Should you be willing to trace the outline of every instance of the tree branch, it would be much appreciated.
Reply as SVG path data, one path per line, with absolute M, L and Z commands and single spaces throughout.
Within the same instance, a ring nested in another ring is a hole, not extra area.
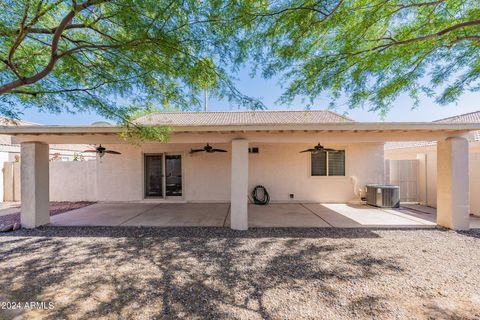
M 63 55 L 59 56 L 57 52 L 60 39 L 63 32 L 70 24 L 74 17 L 80 12 L 91 6 L 103 3 L 110 0 L 88 0 L 83 3 L 75 6 L 73 8 L 62 20 L 59 25 L 56 29 L 52 39 L 50 60 L 49 61 L 45 68 L 36 74 L 30 77 L 23 77 L 19 79 L 6 84 L 0 86 L 0 95 L 11 91 L 19 87 L 26 85 L 32 84 L 42 79 L 46 76 L 52 71 L 55 64 L 61 57 L 67 55 L 64 53 Z

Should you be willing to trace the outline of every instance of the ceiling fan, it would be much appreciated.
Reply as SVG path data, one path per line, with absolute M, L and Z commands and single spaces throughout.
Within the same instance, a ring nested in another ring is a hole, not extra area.
M 116 151 L 110 150 L 108 150 L 100 144 L 100 145 L 93 150 L 86 150 L 82 152 L 93 152 L 97 153 L 100 158 L 104 156 L 104 155 L 108 153 L 109 154 L 113 154 L 120 155 L 121 153 Z
M 335 152 L 339 150 L 337 150 L 328 148 L 324 148 L 319 142 L 314 148 L 308 149 L 299 152 L 302 153 L 309 152 L 313 154 L 315 154 L 321 151 Z
M 218 149 L 214 148 L 207 143 L 202 149 L 191 149 L 190 154 L 192 154 L 198 152 L 205 152 L 209 153 L 220 152 L 227 152 L 227 151 L 222 149 Z

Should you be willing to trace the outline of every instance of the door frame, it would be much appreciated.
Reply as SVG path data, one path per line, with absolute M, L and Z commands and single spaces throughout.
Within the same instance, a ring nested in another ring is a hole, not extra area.
M 185 191 L 185 183 L 184 176 L 185 178 L 185 173 L 184 158 L 185 160 L 184 152 L 165 152 L 162 157 L 163 161 L 163 189 L 164 199 L 169 200 L 182 200 L 184 199 Z M 180 196 L 167 196 L 166 193 L 166 156 L 168 155 L 176 155 L 180 156 L 181 162 L 181 179 L 182 195 Z
M 178 152 L 151 152 L 146 153 L 142 152 L 142 199 L 147 200 L 156 200 L 160 201 L 175 200 L 185 200 L 185 161 L 184 163 L 185 156 L 183 151 Z M 162 196 L 158 197 L 154 196 L 146 196 L 146 156 L 161 156 L 162 160 Z M 166 196 L 166 155 L 181 155 L 181 167 L 182 177 L 181 181 L 182 185 L 182 196 Z

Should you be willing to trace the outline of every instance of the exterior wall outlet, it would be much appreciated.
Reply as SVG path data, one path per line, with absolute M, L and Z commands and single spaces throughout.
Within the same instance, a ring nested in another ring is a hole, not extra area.
M 295 195 L 294 197 L 294 194 L 289 194 L 289 198 L 292 199 L 294 199 Z

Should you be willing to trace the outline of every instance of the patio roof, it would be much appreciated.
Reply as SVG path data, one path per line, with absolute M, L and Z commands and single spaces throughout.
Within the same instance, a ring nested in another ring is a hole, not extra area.
M 373 131 L 377 132 L 382 131 L 388 132 L 403 131 L 453 131 L 466 132 L 480 130 L 480 123 L 447 123 L 415 122 L 330 122 L 316 124 L 312 123 L 298 124 L 294 123 L 282 124 L 255 124 L 233 125 L 212 125 L 204 126 L 200 125 L 196 126 L 171 125 L 170 127 L 177 132 L 214 131 L 269 131 L 273 130 L 314 131 L 364 131 L 368 132 Z M 0 134 L 18 135 L 29 134 L 102 134 L 117 133 L 121 131 L 122 127 L 114 125 L 110 126 L 96 126 L 82 125 L 78 126 L 66 125 L 42 125 L 40 126 L 0 126 Z
M 247 112 L 232 112 L 160 113 L 141 118 L 137 120 L 144 125 L 151 126 L 165 125 L 171 127 L 175 133 L 171 136 L 182 136 L 181 142 L 188 142 L 189 134 L 221 134 L 224 139 L 216 139 L 217 142 L 239 137 L 248 138 L 268 133 L 284 133 L 290 135 L 282 142 L 294 142 L 308 136 L 314 140 L 320 138 L 331 141 L 341 138 L 344 142 L 351 138 L 355 141 L 393 141 L 432 140 L 443 139 L 449 136 L 458 136 L 465 135 L 471 131 L 480 130 L 480 123 L 445 122 L 355 122 L 347 118 L 326 110 L 314 111 L 269 111 Z M 11 126 L 0 126 L 0 133 L 15 136 L 19 142 L 26 141 L 43 141 L 49 143 L 93 143 L 93 137 L 103 136 L 104 143 L 122 143 L 117 134 L 121 132 L 122 127 L 117 125 L 100 125 L 69 126 L 57 125 Z

